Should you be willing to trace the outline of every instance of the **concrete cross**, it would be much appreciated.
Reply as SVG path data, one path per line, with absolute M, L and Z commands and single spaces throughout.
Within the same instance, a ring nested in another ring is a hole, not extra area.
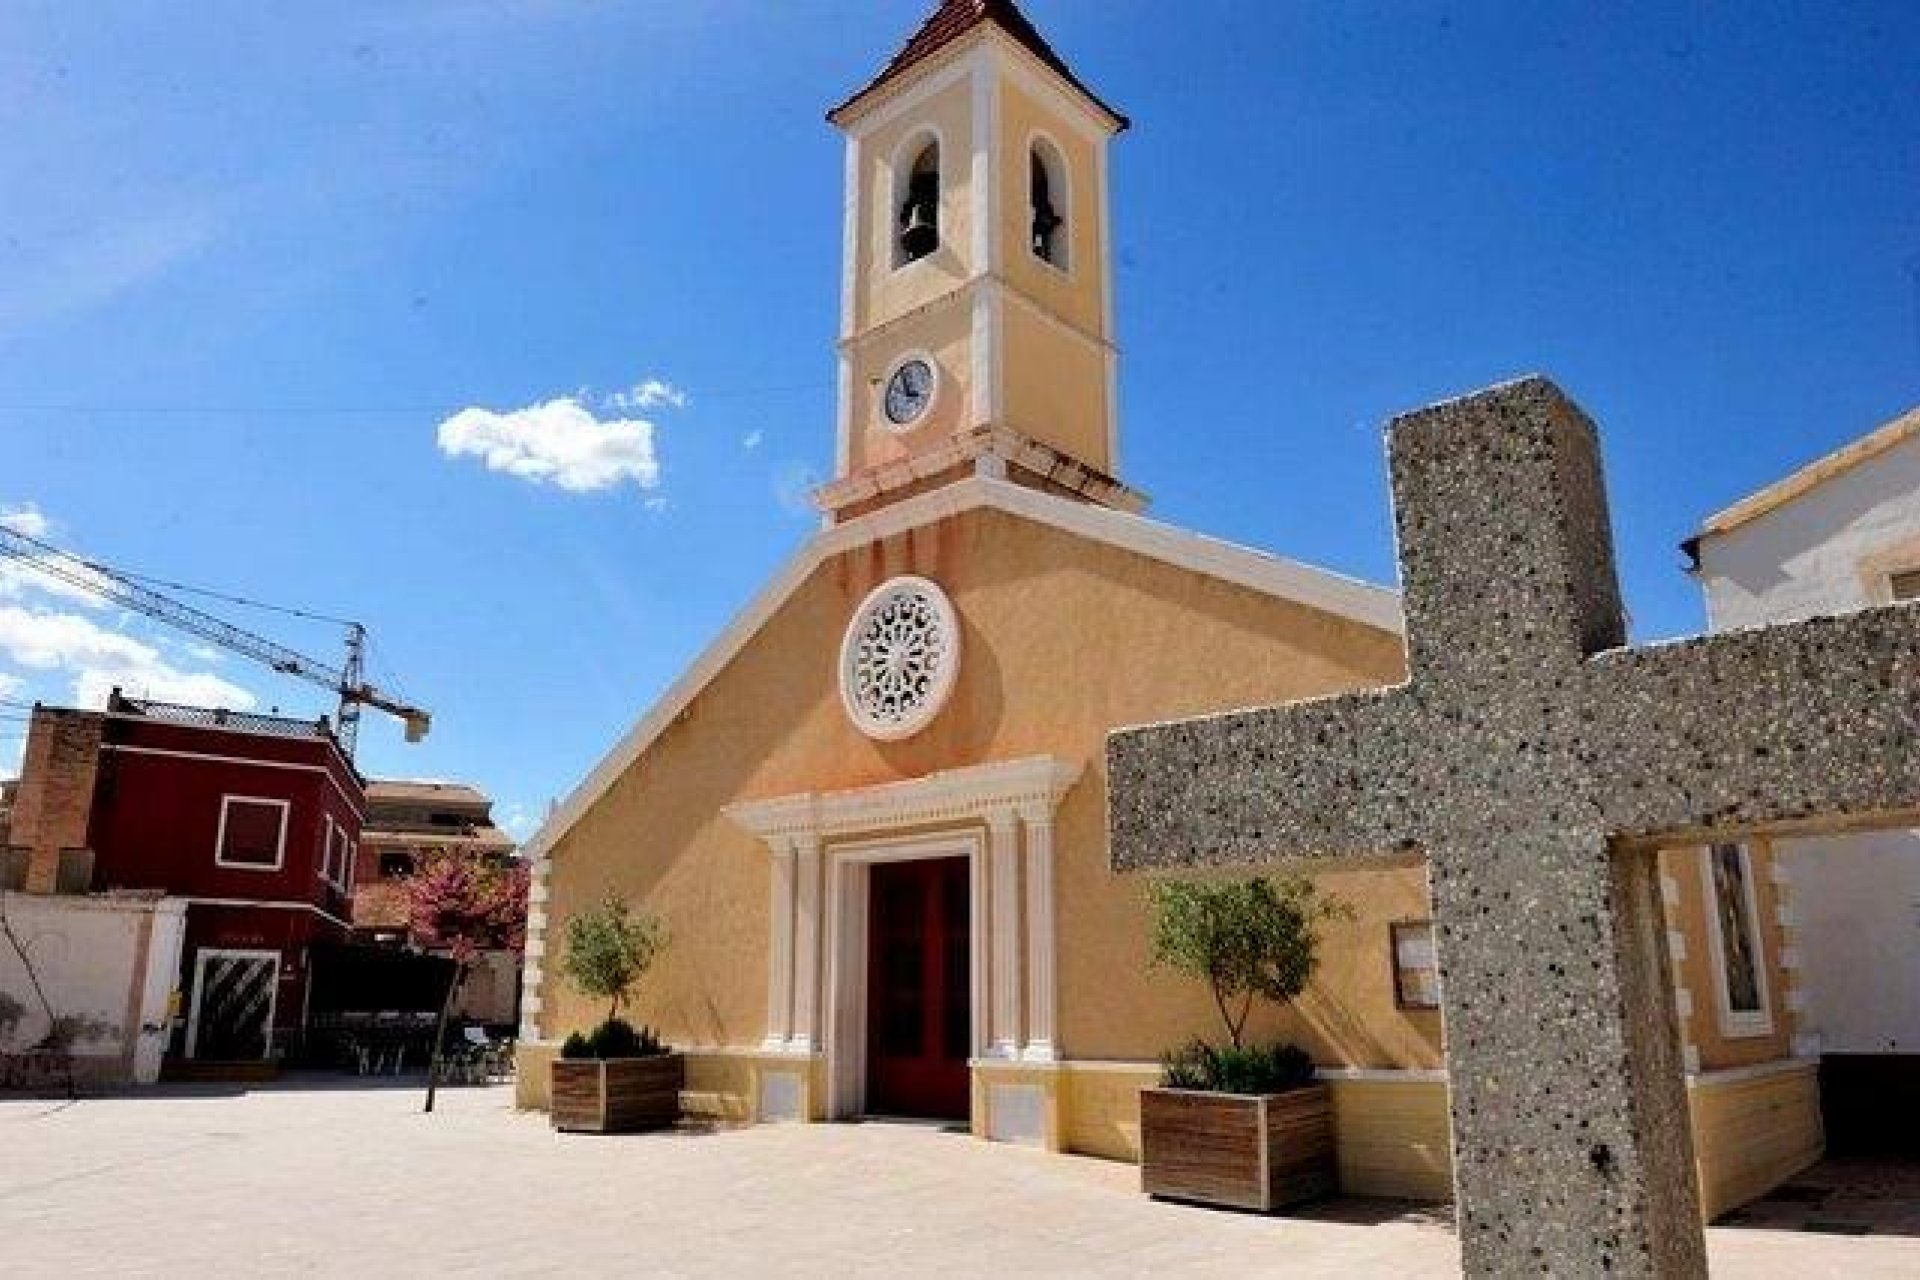
M 1112 734 L 1108 748 L 1112 863 L 1121 870 L 1426 853 L 1442 970 L 1458 1222 L 1469 1274 L 1705 1275 L 1705 1257 L 1654 852 L 1658 847 L 1767 831 L 1892 823 L 1920 806 L 1920 609 L 1902 607 L 1629 650 L 1593 424 L 1550 383 L 1537 377 L 1415 412 L 1390 424 L 1389 446 L 1411 677 L 1402 687 Z

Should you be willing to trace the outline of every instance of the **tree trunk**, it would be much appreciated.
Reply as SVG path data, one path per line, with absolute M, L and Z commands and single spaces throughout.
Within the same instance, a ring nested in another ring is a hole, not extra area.
M 451 1010 L 466 975 L 466 963 L 457 962 L 440 1009 L 436 1024 L 432 1050 L 429 1062 L 427 1089 L 423 1111 L 430 1114 L 434 1108 L 443 1050 L 445 1029 L 450 1018 Z

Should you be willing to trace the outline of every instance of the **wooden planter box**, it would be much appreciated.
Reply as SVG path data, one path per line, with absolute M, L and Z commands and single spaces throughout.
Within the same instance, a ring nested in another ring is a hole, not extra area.
M 1142 1187 L 1149 1195 L 1266 1212 L 1333 1193 L 1337 1183 L 1333 1121 L 1329 1088 L 1321 1084 L 1277 1094 L 1244 1095 L 1157 1088 L 1141 1091 Z
M 627 1132 L 674 1125 L 681 1115 L 680 1092 L 684 1084 L 685 1060 L 680 1054 L 650 1057 L 601 1060 L 556 1058 L 552 1063 L 550 1106 L 553 1128 L 569 1132 Z

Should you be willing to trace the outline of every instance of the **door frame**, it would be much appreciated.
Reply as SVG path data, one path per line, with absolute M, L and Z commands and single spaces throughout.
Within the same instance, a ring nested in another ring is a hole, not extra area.
M 986 1027 L 984 1003 L 987 960 L 984 833 L 972 831 L 928 834 L 829 845 L 824 852 L 828 865 L 827 976 L 829 995 L 826 1031 L 827 1111 L 829 1119 L 852 1119 L 865 1114 L 868 1046 L 868 919 L 870 870 L 877 863 L 965 857 L 968 861 L 970 954 L 970 1060 L 984 1055 Z
M 264 1061 L 272 1058 L 279 981 L 282 958 L 281 952 L 273 949 L 249 949 L 202 947 L 195 951 L 193 993 L 190 1005 L 185 1056 L 190 1060 L 197 1060 L 197 1036 L 199 1031 L 206 962 L 212 958 L 271 959 L 273 966 L 266 1017 Z

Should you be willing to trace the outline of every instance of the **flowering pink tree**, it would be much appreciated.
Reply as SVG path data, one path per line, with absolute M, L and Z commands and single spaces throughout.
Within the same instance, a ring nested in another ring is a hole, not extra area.
M 409 919 L 414 937 L 428 949 L 449 951 L 456 966 L 438 1017 L 429 1069 L 425 1111 L 432 1111 L 439 1076 L 445 1029 L 453 1005 L 475 959 L 485 950 L 522 950 L 525 939 L 529 878 L 529 866 L 517 860 L 503 866 L 442 852 L 430 855 L 406 884 Z
M 409 918 L 413 936 L 429 949 L 448 951 L 464 970 L 484 950 L 520 950 L 524 945 L 530 868 L 517 860 L 502 866 L 486 864 L 478 860 L 442 852 L 431 854 L 406 884 Z

